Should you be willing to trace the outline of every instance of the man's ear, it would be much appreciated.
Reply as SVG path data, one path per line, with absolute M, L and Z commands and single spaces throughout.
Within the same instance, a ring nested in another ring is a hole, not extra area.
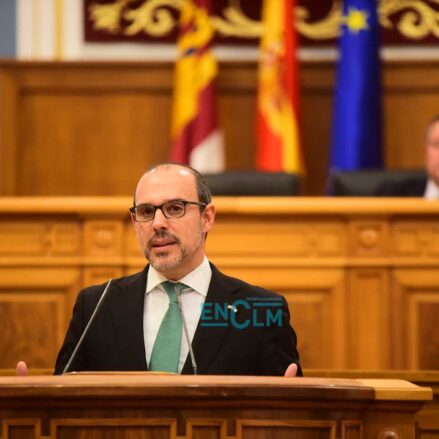
M 205 208 L 203 211 L 202 215 L 203 227 L 203 231 L 207 233 L 212 227 L 214 223 L 216 213 L 216 209 L 213 203 L 209 203 Z
M 134 227 L 136 225 L 136 221 L 135 221 L 133 216 L 130 212 L 130 218 L 133 225 Z

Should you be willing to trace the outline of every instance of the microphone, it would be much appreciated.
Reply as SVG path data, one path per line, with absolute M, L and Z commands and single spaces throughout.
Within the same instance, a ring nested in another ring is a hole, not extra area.
M 73 361 L 76 357 L 77 353 L 83 342 L 96 315 L 109 289 L 110 284 L 113 279 L 109 279 L 108 283 L 107 283 L 103 293 L 100 298 L 81 336 L 63 371 L 62 374 L 65 374 L 69 369 Z
M 189 337 L 189 335 L 185 318 L 183 311 L 180 292 L 178 287 L 175 285 L 174 287 L 178 303 L 181 316 L 182 320 L 185 337 L 189 349 L 189 353 L 194 373 L 194 375 L 197 375 L 197 365 L 195 359 L 194 353 L 192 347 Z

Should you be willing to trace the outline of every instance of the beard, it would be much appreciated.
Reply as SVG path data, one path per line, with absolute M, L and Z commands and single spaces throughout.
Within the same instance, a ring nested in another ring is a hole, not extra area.
M 164 230 L 160 230 L 149 240 L 145 249 L 144 250 L 144 255 L 154 269 L 161 273 L 163 273 L 180 267 L 188 257 L 194 253 L 203 242 L 203 232 L 200 224 L 197 233 L 196 239 L 192 245 L 185 246 L 178 237 Z M 173 242 L 173 248 L 170 250 L 166 250 L 160 251 L 159 247 L 153 251 L 155 240 L 169 240 Z

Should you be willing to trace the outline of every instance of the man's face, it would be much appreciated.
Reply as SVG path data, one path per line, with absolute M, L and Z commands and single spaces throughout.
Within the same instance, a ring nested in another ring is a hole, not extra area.
M 428 176 L 433 180 L 439 185 L 439 122 L 436 122 L 428 129 L 426 137 L 426 168 Z
M 174 280 L 180 279 L 201 264 L 205 254 L 205 235 L 213 225 L 215 214 L 215 207 L 211 203 L 201 212 L 197 205 L 187 205 L 184 217 L 168 219 L 164 216 L 161 210 L 157 209 L 153 221 L 141 223 L 133 221 L 138 241 L 145 256 L 153 267 L 169 279 Z M 157 168 L 140 179 L 136 192 L 136 205 L 147 203 L 155 205 L 160 205 L 168 201 L 177 199 L 191 201 L 199 201 L 197 195 L 194 175 L 185 168 L 178 166 L 167 166 Z

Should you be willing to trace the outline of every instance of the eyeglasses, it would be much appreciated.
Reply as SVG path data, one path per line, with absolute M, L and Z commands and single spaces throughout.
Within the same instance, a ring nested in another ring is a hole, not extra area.
M 133 218 L 137 222 L 148 222 L 154 219 L 155 215 L 157 209 L 160 209 L 165 217 L 169 219 L 179 218 L 184 216 L 186 212 L 186 205 L 194 205 L 201 206 L 204 208 L 207 204 L 198 202 L 182 200 L 172 200 L 159 205 L 145 204 L 141 204 L 137 206 L 132 207 L 129 209 Z

